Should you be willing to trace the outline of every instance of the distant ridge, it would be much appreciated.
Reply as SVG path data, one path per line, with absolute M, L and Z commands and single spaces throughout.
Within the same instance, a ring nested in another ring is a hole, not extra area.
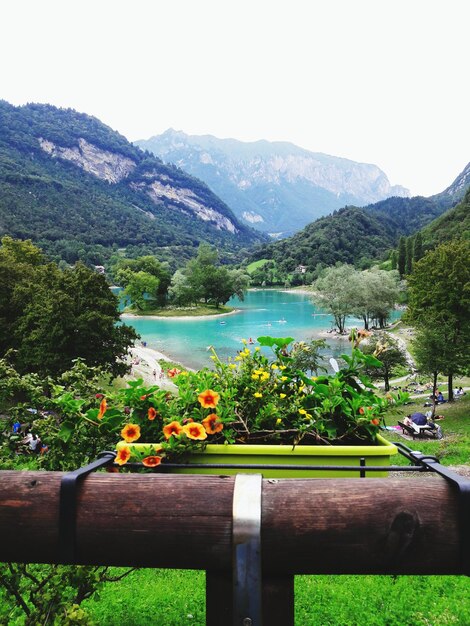
M 379 260 L 392 248 L 396 247 L 400 236 L 410 236 L 422 229 L 424 242 L 429 247 L 456 237 L 470 237 L 469 209 L 470 205 L 470 163 L 448 188 L 441 193 L 427 198 L 420 196 L 408 198 L 393 197 L 363 208 L 348 206 L 308 224 L 303 230 L 286 239 L 261 245 L 250 257 L 250 261 L 265 259 L 273 259 L 285 273 L 293 272 L 298 265 L 305 265 L 309 274 L 318 272 L 321 268 L 339 263 L 347 263 L 367 267 L 371 262 Z
M 227 203 L 239 219 L 264 232 L 277 236 L 291 234 L 317 218 L 350 204 L 361 206 L 392 196 L 409 196 L 409 191 L 401 186 L 391 186 L 386 176 L 377 166 L 306 150 L 288 142 L 271 142 L 264 140 L 253 142 L 243 142 L 232 139 L 220 139 L 210 135 L 190 136 L 181 131 L 171 129 L 149 139 L 136 141 L 136 145 L 148 150 L 165 161 L 173 163 L 206 182 L 213 191 Z

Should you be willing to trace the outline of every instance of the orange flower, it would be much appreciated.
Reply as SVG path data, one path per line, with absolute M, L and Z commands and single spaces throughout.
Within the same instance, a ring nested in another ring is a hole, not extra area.
M 115 461 L 118 465 L 124 465 L 129 460 L 131 456 L 131 452 L 129 448 L 130 447 L 124 446 L 119 449 L 116 456 Z
M 158 456 L 148 456 L 142 460 L 143 465 L 147 467 L 154 467 L 160 464 L 162 459 Z
M 174 421 L 164 426 L 163 431 L 163 433 L 166 439 L 168 439 L 173 435 L 177 436 L 180 435 L 183 429 L 180 423 L 176 421 Z
M 100 404 L 100 408 L 97 417 L 98 419 L 102 419 L 107 409 L 107 402 L 105 398 L 104 397 Z
M 198 399 L 200 403 L 203 408 L 216 408 L 220 398 L 220 395 L 216 392 L 208 389 L 198 395 Z
M 140 426 L 135 424 L 126 424 L 124 428 L 121 431 L 121 436 L 127 443 L 131 443 L 137 441 L 141 435 Z
M 223 423 L 217 420 L 219 419 L 217 415 L 213 413 L 209 415 L 204 419 L 202 421 L 203 426 L 208 434 L 215 434 L 223 429 Z
M 359 410 L 359 414 L 363 415 L 365 412 L 364 408 L 362 407 L 360 407 Z
M 167 371 L 167 375 L 171 378 L 172 378 L 180 374 L 181 372 L 182 371 L 176 368 L 172 368 Z
M 153 420 L 156 418 L 157 414 L 157 412 L 154 407 L 150 407 L 148 410 L 148 419 L 152 421 Z
M 196 423 L 187 423 L 182 429 L 188 438 L 198 440 L 203 440 L 207 438 L 207 433 L 202 424 Z
M 373 425 L 378 426 L 380 422 L 381 421 L 377 418 L 375 418 L 371 420 L 371 422 Z

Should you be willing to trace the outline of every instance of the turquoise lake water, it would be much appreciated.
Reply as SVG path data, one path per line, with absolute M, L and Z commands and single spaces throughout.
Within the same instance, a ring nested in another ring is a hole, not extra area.
M 124 318 L 125 323 L 133 326 L 148 346 L 164 353 L 172 359 L 194 369 L 211 365 L 210 354 L 207 346 L 213 345 L 222 361 L 237 354 L 237 350 L 243 349 L 242 340 L 252 338 L 255 343 L 257 337 L 265 335 L 276 337 L 292 337 L 296 340 L 306 340 L 312 338 L 318 338 L 321 331 L 329 330 L 333 324 L 333 318 L 314 305 L 308 295 L 274 290 L 252 290 L 247 293 L 244 302 L 234 297 L 227 304 L 240 310 L 236 313 L 222 317 L 209 317 L 203 320 L 184 320 L 176 318 L 160 319 Z M 347 340 L 330 340 L 328 349 L 325 353 L 326 357 L 335 356 L 349 350 Z M 362 320 L 350 318 L 346 325 L 362 327 Z

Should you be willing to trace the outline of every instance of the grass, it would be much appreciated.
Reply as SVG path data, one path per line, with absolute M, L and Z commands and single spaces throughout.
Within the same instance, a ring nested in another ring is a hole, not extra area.
M 122 313 L 126 314 L 130 314 L 138 316 L 180 317 L 187 317 L 206 316 L 226 314 L 234 311 L 235 308 L 222 305 L 217 308 L 213 305 L 197 305 L 199 306 L 187 307 L 176 307 L 172 308 L 168 307 L 163 308 L 151 309 L 143 311 L 138 311 L 127 309 Z
M 250 274 L 252 274 L 255 270 L 260 268 L 264 266 L 269 260 L 270 259 L 260 259 L 262 260 L 255 261 L 251 263 L 246 267 L 246 271 Z
M 444 419 L 439 421 L 444 435 L 443 439 L 439 440 L 416 439 L 408 442 L 398 434 L 388 431 L 383 433 L 385 437 L 391 441 L 402 441 L 406 445 L 427 454 L 435 455 L 443 465 L 458 465 L 470 463 L 470 393 L 467 392 L 463 397 L 452 403 L 446 403 L 438 406 L 438 414 L 444 415 Z M 426 397 L 423 393 L 423 398 L 416 400 L 411 404 L 401 407 L 385 418 L 387 426 L 396 425 L 405 415 L 417 412 L 424 412 L 429 409 L 423 406 Z M 396 463 L 406 463 L 400 456 Z
M 419 626 L 442 625 L 465 626 L 470 623 L 470 606 L 468 600 L 470 589 L 470 579 L 463 577 L 381 576 L 299 576 L 295 578 L 295 623 L 299 626 L 319 625 L 324 626 Z M 165 626 L 179 626 L 185 624 L 205 626 L 205 574 L 199 571 L 141 569 L 135 572 L 121 582 L 109 585 L 101 592 L 99 601 L 90 600 L 83 604 L 95 622 L 101 626 L 113 626 L 120 623 L 129 626 L 146 626 L 151 622 Z

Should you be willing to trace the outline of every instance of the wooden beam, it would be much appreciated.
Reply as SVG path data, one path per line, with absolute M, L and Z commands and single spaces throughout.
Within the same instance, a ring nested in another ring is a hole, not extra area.
M 378 574 L 386 573 L 415 574 L 462 574 L 460 547 L 463 530 L 459 524 L 457 494 L 443 479 L 433 476 L 408 479 L 303 479 L 263 480 L 261 542 L 263 575 L 275 577 L 293 574 Z M 94 473 L 84 479 L 78 490 L 77 507 L 77 563 L 231 571 L 233 477 L 180 475 Z M 0 561 L 59 563 L 59 492 L 62 473 L 1 471 L 0 479 Z

